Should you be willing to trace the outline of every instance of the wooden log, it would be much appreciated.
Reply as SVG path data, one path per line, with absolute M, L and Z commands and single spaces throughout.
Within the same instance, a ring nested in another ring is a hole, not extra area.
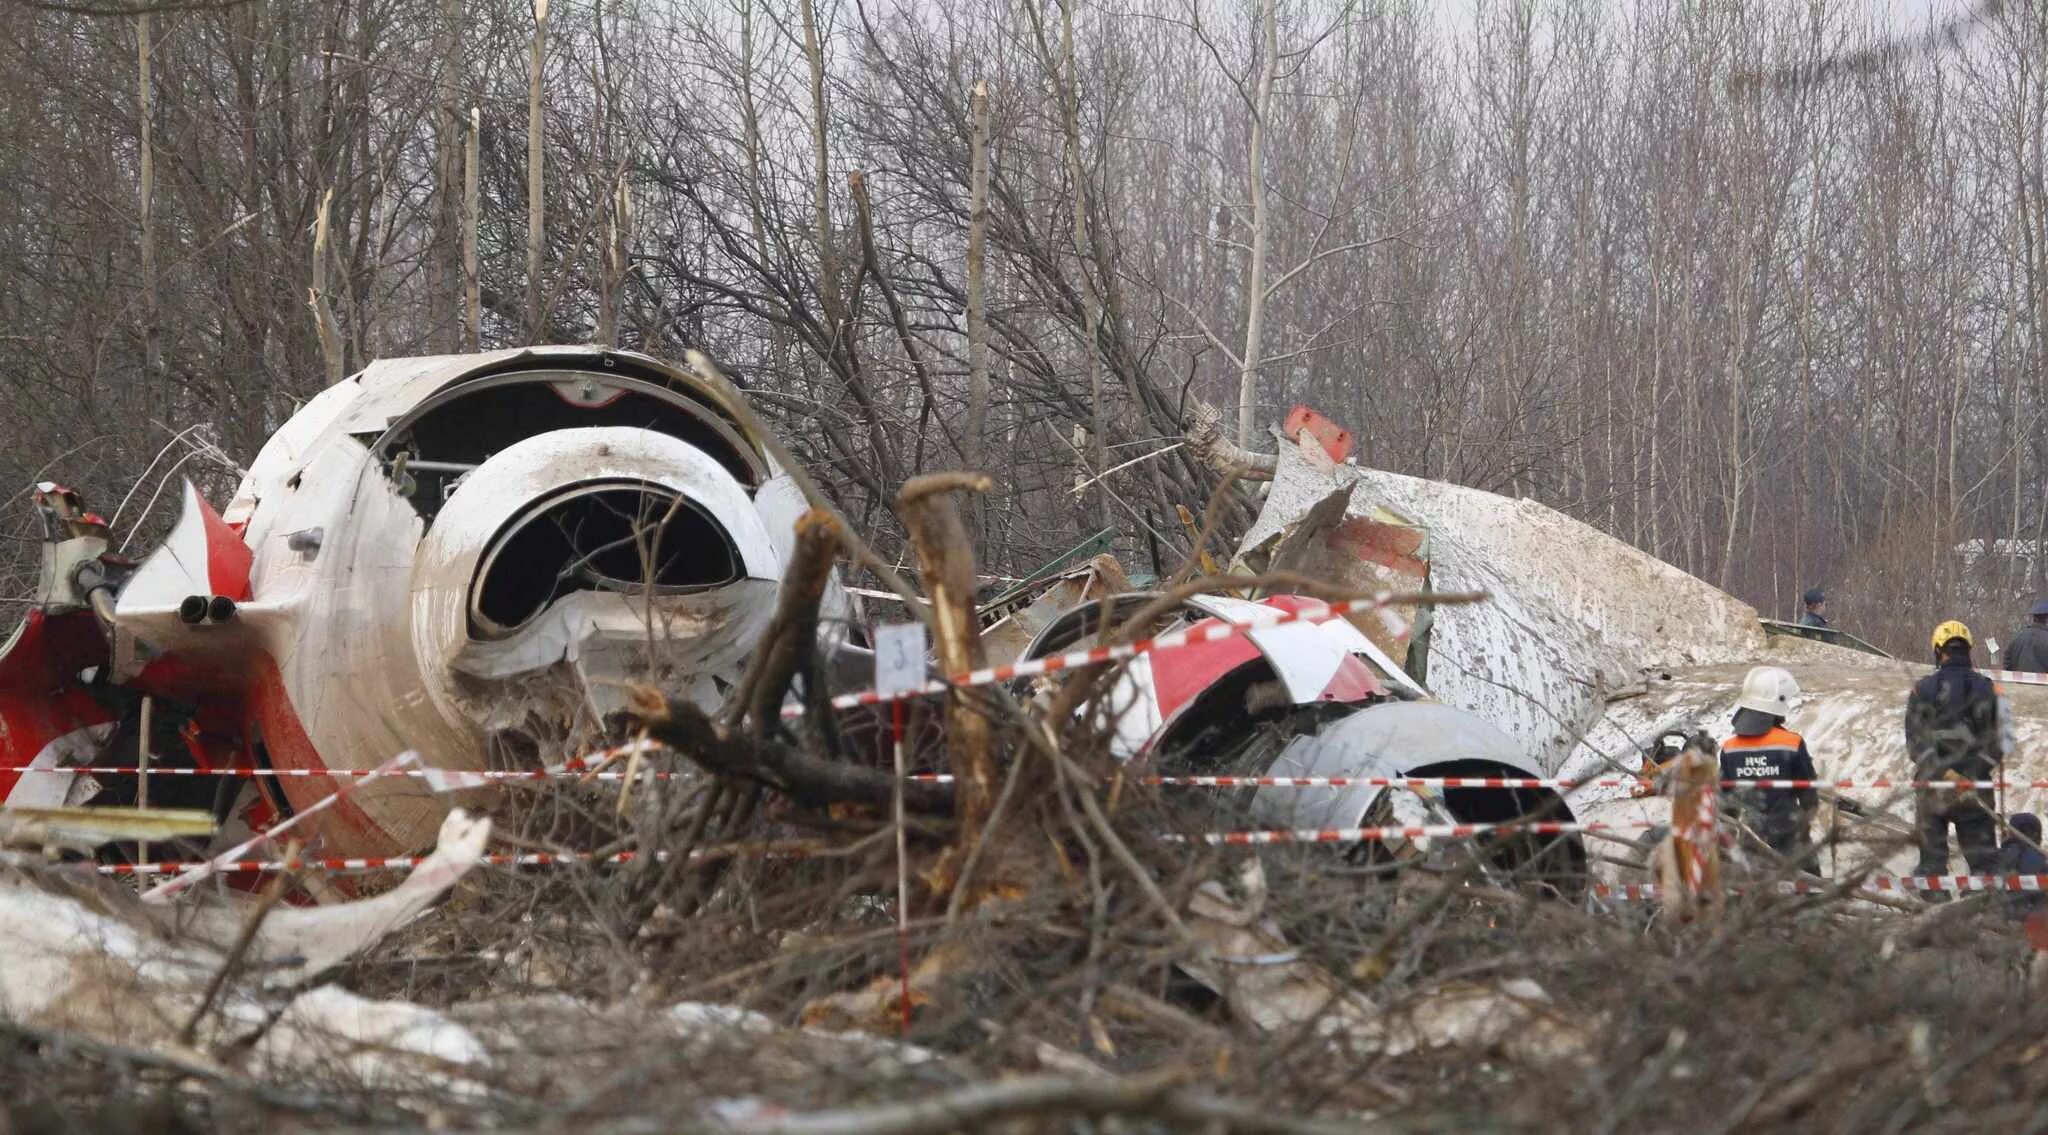
M 768 737 L 779 724 L 781 705 L 797 674 L 809 674 L 814 684 L 818 669 L 815 656 L 820 605 L 844 540 L 840 522 L 830 513 L 814 509 L 800 518 L 796 526 L 796 546 L 782 582 L 776 612 L 740 685 L 736 707 L 750 720 L 753 736 Z
M 917 554 L 928 598 L 937 657 L 942 671 L 951 674 L 980 668 L 985 662 L 974 607 L 975 571 L 971 540 L 949 493 L 989 491 L 993 483 L 986 474 L 974 472 L 945 472 L 912 477 L 899 492 L 896 505 Z M 956 778 L 955 807 L 957 849 L 964 853 L 978 842 L 994 807 L 998 787 L 992 730 L 987 716 L 956 689 L 947 699 L 946 738 L 949 763 Z

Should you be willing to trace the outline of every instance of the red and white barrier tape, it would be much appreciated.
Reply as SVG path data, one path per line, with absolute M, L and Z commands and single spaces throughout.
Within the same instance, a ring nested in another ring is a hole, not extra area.
M 621 770 L 580 770 L 565 768 L 522 770 L 465 770 L 429 768 L 400 770 L 384 775 L 390 778 L 403 778 L 439 782 L 438 790 L 446 791 L 458 788 L 479 787 L 490 783 L 559 779 L 624 780 L 628 774 Z M 367 779 L 375 770 L 346 768 L 317 770 L 239 767 L 189 768 L 152 765 L 145 771 L 153 779 L 164 777 L 206 777 L 260 779 L 319 778 L 341 780 Z M 0 767 L 0 774 L 65 773 L 110 776 L 137 776 L 146 770 L 133 766 Z M 640 771 L 635 777 L 666 780 L 692 773 L 648 769 Z
M 429 859 L 427 855 L 373 857 L 303 857 L 291 860 L 190 861 L 141 864 L 95 864 L 92 869 L 98 874 L 110 876 L 154 876 L 187 874 L 212 864 L 212 873 L 276 873 L 305 870 L 333 873 L 415 870 Z M 478 856 L 478 864 L 505 867 L 557 866 L 577 864 L 618 865 L 644 858 L 639 852 L 624 851 L 599 858 L 588 852 L 532 853 L 495 853 Z M 747 854 L 757 858 L 790 860 L 808 857 L 802 849 L 784 848 L 701 849 L 690 853 L 689 862 Z M 661 850 L 653 855 L 656 862 L 670 862 L 673 853 Z
M 357 789 L 389 773 L 410 767 L 419 760 L 417 751 L 409 751 L 398 755 L 380 765 L 365 777 L 344 784 L 334 792 L 311 805 L 298 811 L 288 819 L 258 834 L 187 872 L 176 875 L 145 892 L 141 897 L 146 902 L 163 902 L 219 869 L 217 865 L 239 862 L 248 853 L 312 816 L 334 805 Z
M 1323 829 L 1285 829 L 1220 832 L 1163 836 L 1164 841 L 1201 843 L 1214 846 L 1362 842 L 1387 839 L 1464 838 L 1490 834 L 1509 835 L 1547 835 L 1648 830 L 1665 825 L 1649 821 L 1576 822 L 1555 821 L 1512 821 L 1495 823 L 1474 823 Z
M 2011 682 L 2018 684 L 2041 685 L 2048 685 L 2048 673 L 2007 671 L 2003 670 L 1984 670 L 1979 672 L 1996 681 Z
M 379 776 L 425 780 L 437 791 L 453 791 L 496 783 L 564 779 L 619 781 L 632 777 L 661 780 L 697 775 L 687 771 L 644 769 L 634 774 L 595 767 L 619 755 L 662 749 L 656 742 L 636 742 L 586 755 L 560 766 L 523 770 L 399 769 L 379 774 L 375 769 L 283 769 L 244 767 L 192 768 L 152 765 L 147 771 L 151 777 L 314 778 L 346 780 Z M 1644 781 L 1638 776 L 1611 776 L 1581 779 L 1556 777 L 1192 776 L 1147 775 L 1138 779 L 1143 785 L 1158 787 L 1263 788 L 1337 788 L 1360 787 L 1423 789 L 1550 789 L 1562 791 L 1598 787 L 1638 787 Z M 2012 780 L 1776 779 L 1720 780 L 1721 788 L 1953 791 L 2012 789 L 2048 790 L 2048 779 Z M 145 771 L 136 766 L 0 766 L 0 774 L 66 773 L 133 777 Z M 951 774 L 917 773 L 906 778 L 917 783 L 950 784 L 955 780 Z

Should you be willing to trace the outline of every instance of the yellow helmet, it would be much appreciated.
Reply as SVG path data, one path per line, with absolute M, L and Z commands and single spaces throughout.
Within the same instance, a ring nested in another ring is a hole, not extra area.
M 1965 645 L 1974 646 L 1972 633 L 1966 625 L 1957 620 L 1948 620 L 1938 625 L 1934 630 L 1931 637 L 1931 645 L 1934 650 L 1939 651 L 1950 641 L 1960 639 Z

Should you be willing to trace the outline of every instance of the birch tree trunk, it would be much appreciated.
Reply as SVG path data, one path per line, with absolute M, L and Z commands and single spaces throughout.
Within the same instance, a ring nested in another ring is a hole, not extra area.
M 534 28 L 530 43 L 528 97 L 527 166 L 528 225 L 526 267 L 526 319 L 529 342 L 538 342 L 546 337 L 540 324 L 543 308 L 542 276 L 545 232 L 544 228 L 543 111 L 545 37 L 549 0 L 533 0 Z
M 481 293 L 478 257 L 478 237 L 480 218 L 480 184 L 479 177 L 481 124 L 479 107 L 472 106 L 469 111 L 464 157 L 464 216 L 462 230 L 462 261 L 464 281 L 464 350 L 472 353 L 480 350 Z
M 990 393 L 988 358 L 985 269 L 989 180 L 989 94 L 986 80 L 976 82 L 972 92 L 972 128 L 970 170 L 970 203 L 966 259 L 966 328 L 969 377 L 966 430 L 963 449 L 963 463 L 970 469 L 982 469 L 986 416 Z
M 153 39 L 150 13 L 137 15 L 138 71 L 137 85 L 139 148 L 138 153 L 139 237 L 145 374 L 154 379 L 163 373 L 154 216 L 155 189 L 153 107 Z
M 465 148 L 465 133 L 457 102 L 461 76 L 460 51 L 464 0 L 440 0 L 438 42 L 439 63 L 436 106 L 436 153 L 433 245 L 427 260 L 429 346 L 436 351 L 448 350 L 457 338 L 457 298 L 466 290 L 461 270 L 461 171 Z
M 1083 476 L 1093 477 L 1099 510 L 1105 525 L 1111 520 L 1109 489 L 1102 475 L 1107 468 L 1102 379 L 1099 341 L 1102 312 L 1102 299 L 1095 271 L 1091 271 L 1089 214 L 1086 172 L 1082 159 L 1079 119 L 1079 72 L 1075 53 L 1072 16 L 1074 0 L 1061 0 L 1063 78 L 1061 82 L 1065 162 L 1072 185 L 1073 238 L 1078 270 L 1082 280 L 1084 339 L 1082 354 L 1090 400 L 1089 442 L 1084 452 L 1090 471 Z
M 1238 445 L 1251 449 L 1256 428 L 1265 317 L 1265 265 L 1268 234 L 1264 159 L 1267 123 L 1276 66 L 1276 0 L 1263 0 L 1260 12 L 1260 54 L 1251 110 L 1248 180 L 1251 213 L 1249 239 L 1250 259 L 1245 288 L 1246 299 L 1245 330 L 1239 389 Z

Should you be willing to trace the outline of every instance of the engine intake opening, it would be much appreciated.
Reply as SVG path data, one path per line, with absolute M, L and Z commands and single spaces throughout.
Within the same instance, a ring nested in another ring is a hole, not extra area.
M 470 635 L 488 640 L 508 636 L 563 597 L 579 591 L 611 591 L 631 595 L 646 595 L 650 579 L 655 595 L 683 594 L 733 583 L 744 575 L 740 555 L 725 527 L 695 503 L 663 487 L 636 482 L 607 482 L 576 486 L 542 500 L 512 518 L 495 537 L 480 562 L 470 595 Z

